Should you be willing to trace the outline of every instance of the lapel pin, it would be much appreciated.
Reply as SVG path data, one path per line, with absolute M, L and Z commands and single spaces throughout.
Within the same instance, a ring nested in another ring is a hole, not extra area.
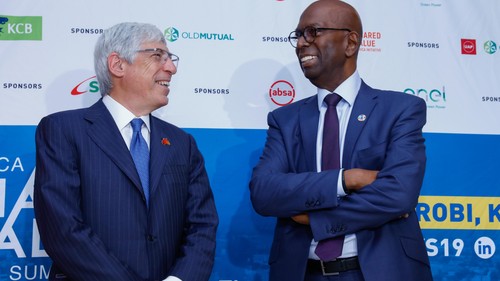
M 360 114 L 357 118 L 358 121 L 360 122 L 364 122 L 366 119 L 367 118 L 365 114 Z
M 169 138 L 162 138 L 161 140 L 161 144 L 164 145 L 166 145 L 170 146 L 171 144 L 169 140 L 167 139 Z

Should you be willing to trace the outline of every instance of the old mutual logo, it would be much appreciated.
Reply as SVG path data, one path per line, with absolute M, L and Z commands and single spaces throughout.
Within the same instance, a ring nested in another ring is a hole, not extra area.
M 176 41 L 181 38 L 183 39 L 198 40 L 213 40 L 224 41 L 226 40 L 233 41 L 234 39 L 232 34 L 219 33 L 201 32 L 197 32 L 183 31 L 181 32 L 177 29 L 173 27 L 169 27 L 164 30 L 164 35 L 166 40 L 172 42 Z
M 42 40 L 42 16 L 14 16 L 0 15 L 0 40 Z
M 179 32 L 176 28 L 172 27 L 169 27 L 165 29 L 164 32 L 165 39 L 169 41 L 169 42 L 173 42 L 177 40 L 179 37 Z
M 495 42 L 490 40 L 484 43 L 484 49 L 486 53 L 490 54 L 494 54 L 497 50 L 497 46 Z

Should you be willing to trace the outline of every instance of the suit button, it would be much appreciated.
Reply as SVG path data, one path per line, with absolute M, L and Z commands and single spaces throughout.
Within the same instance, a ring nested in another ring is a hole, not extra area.
M 155 237 L 153 235 L 149 234 L 148 236 L 147 234 L 147 240 L 151 242 L 155 240 Z

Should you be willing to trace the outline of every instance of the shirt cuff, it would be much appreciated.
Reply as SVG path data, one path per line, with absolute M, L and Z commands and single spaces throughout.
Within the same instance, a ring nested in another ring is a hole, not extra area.
M 347 195 L 344 190 L 342 180 L 342 174 L 344 169 L 340 169 L 339 171 L 337 183 L 337 195 L 338 197 L 342 197 Z
M 167 278 L 162 281 L 182 281 L 182 280 L 174 276 L 168 276 Z

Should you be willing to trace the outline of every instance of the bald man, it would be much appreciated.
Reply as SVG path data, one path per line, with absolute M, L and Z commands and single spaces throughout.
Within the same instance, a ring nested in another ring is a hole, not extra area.
M 415 210 L 424 176 L 426 159 L 422 129 L 426 122 L 426 105 L 422 99 L 403 93 L 373 89 L 362 80 L 357 70 L 357 59 L 362 36 L 362 23 L 356 10 L 347 3 L 335 0 L 318 0 L 305 9 L 295 30 L 290 33 L 289 40 L 294 48 L 304 75 L 317 89 L 317 94 L 269 113 L 267 139 L 261 158 L 254 169 L 250 185 L 252 204 L 259 214 L 278 218 L 270 257 L 270 281 L 362 280 L 371 281 L 427 281 L 432 279 L 428 256 Z

